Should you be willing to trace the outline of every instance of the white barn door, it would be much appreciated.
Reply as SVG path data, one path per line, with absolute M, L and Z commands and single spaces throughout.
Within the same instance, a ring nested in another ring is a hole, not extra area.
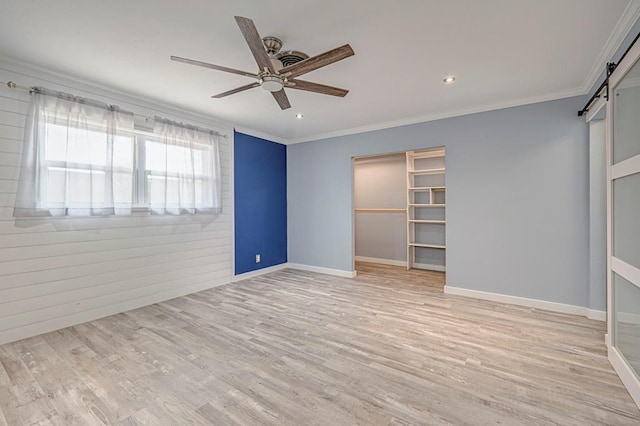
M 607 116 L 608 131 L 607 162 L 607 251 L 608 331 L 611 338 L 608 348 L 609 359 L 636 403 L 640 406 L 640 62 L 640 43 L 633 47 L 611 76 L 609 82 L 609 98 Z

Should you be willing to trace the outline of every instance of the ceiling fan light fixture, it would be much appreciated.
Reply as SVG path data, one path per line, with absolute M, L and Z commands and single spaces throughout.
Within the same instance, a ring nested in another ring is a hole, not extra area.
M 446 84 L 451 84 L 456 81 L 456 77 L 451 75 L 444 78 L 443 81 Z
M 270 92 L 277 92 L 283 89 L 284 85 L 282 78 L 278 76 L 268 75 L 261 78 L 261 87 L 266 90 Z

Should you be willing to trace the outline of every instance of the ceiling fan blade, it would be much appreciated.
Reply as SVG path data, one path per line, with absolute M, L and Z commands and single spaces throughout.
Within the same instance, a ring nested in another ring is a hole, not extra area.
M 291 105 L 284 90 L 285 89 L 282 89 L 276 92 L 271 92 L 273 96 L 279 105 L 282 110 L 285 110 L 291 108 Z
M 261 71 L 267 68 L 272 73 L 276 73 L 275 69 L 266 51 L 262 40 L 252 20 L 251 19 L 238 16 L 235 16 L 235 19 Z
M 331 86 L 301 80 L 293 79 L 294 80 L 289 80 L 286 86 L 288 88 L 307 91 L 329 95 L 333 96 L 342 97 L 346 96 L 349 92 L 348 90 Z
M 289 78 L 294 78 L 298 76 L 328 65 L 354 55 L 354 51 L 349 44 L 347 44 L 323 53 L 283 68 L 279 72 L 279 74 Z
M 219 94 L 211 96 L 213 98 L 220 98 L 237 93 L 261 86 L 259 82 L 255 82 L 253 83 L 236 88 Z
M 212 64 L 190 59 L 175 56 L 171 56 L 171 60 L 175 61 L 189 64 L 208 68 L 220 71 L 231 73 L 254 78 L 258 79 L 258 75 L 256 74 L 234 69 L 222 66 Z

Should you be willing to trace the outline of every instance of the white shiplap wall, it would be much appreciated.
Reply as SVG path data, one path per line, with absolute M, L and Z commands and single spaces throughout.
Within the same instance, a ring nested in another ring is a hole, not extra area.
M 25 91 L 0 87 L 0 344 L 221 285 L 231 282 L 233 240 L 232 157 L 233 128 L 202 116 L 159 105 L 121 93 L 8 61 L 0 59 L 0 82 L 14 81 L 26 86 L 39 85 L 114 104 L 144 116 L 158 115 L 216 130 L 229 136 L 221 142 L 221 156 L 223 187 L 223 213 L 211 224 L 199 224 L 192 217 L 152 216 L 146 213 L 135 213 L 131 217 L 37 219 L 16 221 L 12 216 L 21 161 L 23 129 L 29 94 Z

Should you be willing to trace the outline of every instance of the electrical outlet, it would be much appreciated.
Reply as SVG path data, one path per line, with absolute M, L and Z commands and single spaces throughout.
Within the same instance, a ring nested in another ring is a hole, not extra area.
M 261 256 L 260 254 L 256 254 L 255 258 L 255 262 L 258 263 L 262 262 L 261 261 Z

